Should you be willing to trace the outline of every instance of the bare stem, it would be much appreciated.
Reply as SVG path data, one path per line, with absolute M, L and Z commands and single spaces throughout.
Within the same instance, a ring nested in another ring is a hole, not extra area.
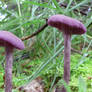
M 66 33 L 64 33 L 64 81 L 68 84 L 69 84 L 70 76 L 70 62 L 71 48 L 71 35 Z M 66 92 L 65 88 L 63 86 L 62 91 L 62 92 Z
M 6 50 L 6 60 L 5 73 L 5 92 L 12 92 L 12 70 L 13 56 L 13 49 L 11 47 L 7 47 L 9 48 L 6 48 L 5 52 Z

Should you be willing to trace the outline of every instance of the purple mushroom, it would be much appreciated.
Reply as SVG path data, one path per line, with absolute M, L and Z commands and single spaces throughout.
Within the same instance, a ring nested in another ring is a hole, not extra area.
M 12 92 L 12 71 L 13 57 L 13 49 L 15 48 L 21 50 L 23 50 L 25 47 L 23 43 L 18 37 L 11 33 L 7 31 L 0 31 L 0 46 L 1 46 L 5 47 L 6 61 L 5 72 L 5 92 Z
M 56 15 L 51 16 L 48 20 L 48 25 L 52 26 L 53 27 L 57 27 L 55 28 L 59 29 L 60 32 L 63 32 L 64 40 L 64 74 L 63 78 L 64 76 L 64 81 L 68 84 L 69 84 L 70 76 L 70 61 L 71 47 L 71 35 L 74 34 L 80 35 L 85 33 L 86 31 L 86 29 L 83 24 L 79 21 L 75 19 L 71 18 L 70 17 L 58 14 Z M 62 92 L 66 92 L 65 88 L 63 86 L 62 91 Z

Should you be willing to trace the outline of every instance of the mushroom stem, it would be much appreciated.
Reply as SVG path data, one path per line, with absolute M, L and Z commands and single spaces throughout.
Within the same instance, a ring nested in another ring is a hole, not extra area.
M 8 47 L 5 48 L 6 57 L 6 61 L 5 74 L 5 92 L 12 92 L 12 70 L 13 56 L 13 48 L 11 47 L 6 48 Z
M 71 35 L 70 34 L 64 33 L 64 74 L 63 78 L 64 76 L 64 81 L 68 84 L 69 84 L 70 76 L 70 62 L 71 48 Z M 63 86 L 62 92 L 66 92 L 65 88 Z

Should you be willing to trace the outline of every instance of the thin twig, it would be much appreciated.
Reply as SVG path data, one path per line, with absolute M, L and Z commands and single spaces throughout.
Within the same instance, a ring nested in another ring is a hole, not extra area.
M 83 55 L 82 52 L 79 51 L 73 48 L 71 48 L 71 51 L 77 53 L 81 55 Z
M 22 41 L 29 39 L 33 37 L 41 32 L 48 26 L 47 21 L 46 19 L 46 24 L 45 24 L 39 29 L 31 35 L 21 38 Z

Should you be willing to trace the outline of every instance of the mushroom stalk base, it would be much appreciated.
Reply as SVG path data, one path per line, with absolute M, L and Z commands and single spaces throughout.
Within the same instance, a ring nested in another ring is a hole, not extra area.
M 69 84 L 70 76 L 70 62 L 71 48 L 71 35 L 66 33 L 64 33 L 64 74 L 63 78 L 64 76 L 64 81 L 68 84 Z M 62 92 L 66 92 L 65 88 L 63 86 L 62 91 Z
M 6 53 L 6 61 L 5 74 L 5 92 L 12 92 L 12 70 L 13 56 L 13 51 L 12 47 L 8 47 L 8 49 L 7 47 L 5 51 Z

